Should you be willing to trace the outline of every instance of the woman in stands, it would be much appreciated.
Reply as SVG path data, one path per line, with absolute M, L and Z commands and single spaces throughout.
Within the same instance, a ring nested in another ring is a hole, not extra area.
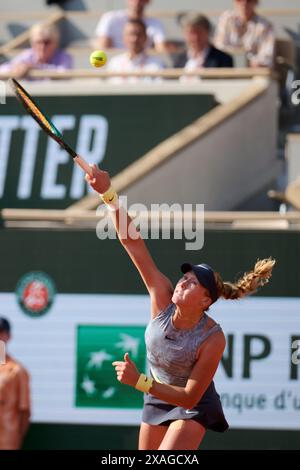
M 174 288 L 168 278 L 159 271 L 129 216 L 119 204 L 117 194 L 111 185 L 108 173 L 99 169 L 93 164 L 93 179 L 86 175 L 86 180 L 100 195 L 109 208 L 120 240 L 139 272 L 148 290 L 151 300 L 151 318 L 146 331 L 147 356 L 150 367 L 151 378 L 139 372 L 127 352 L 123 361 L 117 361 L 113 363 L 119 381 L 145 393 L 144 398 L 144 406 L 139 441 L 139 450 L 159 449 L 164 450 L 192 450 L 198 448 L 208 428 L 222 433 L 228 428 L 219 397 L 214 387 L 213 378 L 222 356 L 225 346 L 225 338 L 221 328 L 205 311 L 219 298 L 237 299 L 252 293 L 269 280 L 275 261 L 269 258 L 257 262 L 253 270 L 245 274 L 237 283 L 223 282 L 219 274 L 213 271 L 207 264 L 193 265 L 185 263 L 181 266 L 182 276 Z
M 58 71 L 65 71 L 73 68 L 73 60 L 69 53 L 68 53 L 59 47 L 60 41 L 60 33 L 57 27 L 53 24 L 48 24 L 38 23 L 33 26 L 30 31 L 30 41 L 31 47 L 23 51 L 11 60 L 5 63 L 0 66 L 0 75 L 9 75 L 18 79 L 27 77 L 31 70 Z

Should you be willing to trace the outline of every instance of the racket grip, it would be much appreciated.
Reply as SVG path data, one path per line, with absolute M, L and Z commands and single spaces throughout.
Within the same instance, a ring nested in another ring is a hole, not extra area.
M 93 175 L 92 169 L 86 161 L 81 157 L 77 155 L 77 156 L 73 158 L 74 162 L 75 162 L 88 174 L 92 177 Z

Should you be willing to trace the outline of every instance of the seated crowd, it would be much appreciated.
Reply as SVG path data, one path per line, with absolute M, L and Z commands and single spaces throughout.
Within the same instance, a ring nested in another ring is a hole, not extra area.
M 259 0 L 233 0 L 233 11 L 226 11 L 220 17 L 213 35 L 213 28 L 209 19 L 200 13 L 188 13 L 181 16 L 181 24 L 186 48 L 173 55 L 173 68 L 183 68 L 187 71 L 212 67 L 234 67 L 233 59 L 230 53 L 241 49 L 245 52 L 248 67 L 273 67 L 275 37 L 272 25 L 269 21 L 257 14 L 256 8 Z M 164 62 L 154 53 L 168 53 L 168 44 L 163 26 L 159 20 L 144 15 L 150 0 L 127 0 L 127 9 L 108 12 L 102 15 L 96 29 L 95 47 L 105 50 L 109 48 L 122 49 L 124 51 L 110 59 L 106 68 L 109 72 L 159 71 L 165 67 Z M 25 50 L 14 58 L 0 66 L 0 74 L 10 74 L 18 78 L 26 77 L 29 71 L 33 69 L 66 70 L 72 68 L 72 58 L 68 53 L 59 48 L 60 39 L 58 29 L 54 26 L 47 26 L 39 24 L 31 29 L 30 38 L 31 48 Z M 109 80 L 118 84 L 126 79 L 117 77 Z M 136 82 L 133 76 L 130 80 L 126 77 L 127 81 Z

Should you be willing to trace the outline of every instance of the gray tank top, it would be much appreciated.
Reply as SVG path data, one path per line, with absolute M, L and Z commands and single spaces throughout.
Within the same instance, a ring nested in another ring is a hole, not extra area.
M 218 331 L 222 331 L 219 323 L 208 329 L 207 323 L 209 317 L 205 314 L 194 328 L 187 330 L 178 330 L 173 326 L 172 317 L 176 309 L 176 305 L 171 303 L 166 309 L 158 314 L 155 319 L 152 319 L 146 328 L 145 337 L 147 352 L 147 357 L 153 377 L 157 380 L 163 383 L 184 387 L 188 379 L 197 359 L 197 353 L 200 346 L 209 336 Z

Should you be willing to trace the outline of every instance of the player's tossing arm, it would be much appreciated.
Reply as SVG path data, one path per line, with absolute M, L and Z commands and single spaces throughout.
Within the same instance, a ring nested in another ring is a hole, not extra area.
M 140 274 L 147 288 L 151 298 L 151 311 L 153 318 L 171 302 L 173 291 L 173 287 L 170 281 L 164 274 L 159 271 L 144 242 L 131 219 L 123 207 L 119 207 L 117 195 L 111 185 L 109 174 L 105 171 L 100 170 L 96 165 L 92 165 L 93 174 L 93 178 L 86 174 L 86 180 L 101 196 L 104 202 L 109 206 L 111 215 L 118 237 Z

